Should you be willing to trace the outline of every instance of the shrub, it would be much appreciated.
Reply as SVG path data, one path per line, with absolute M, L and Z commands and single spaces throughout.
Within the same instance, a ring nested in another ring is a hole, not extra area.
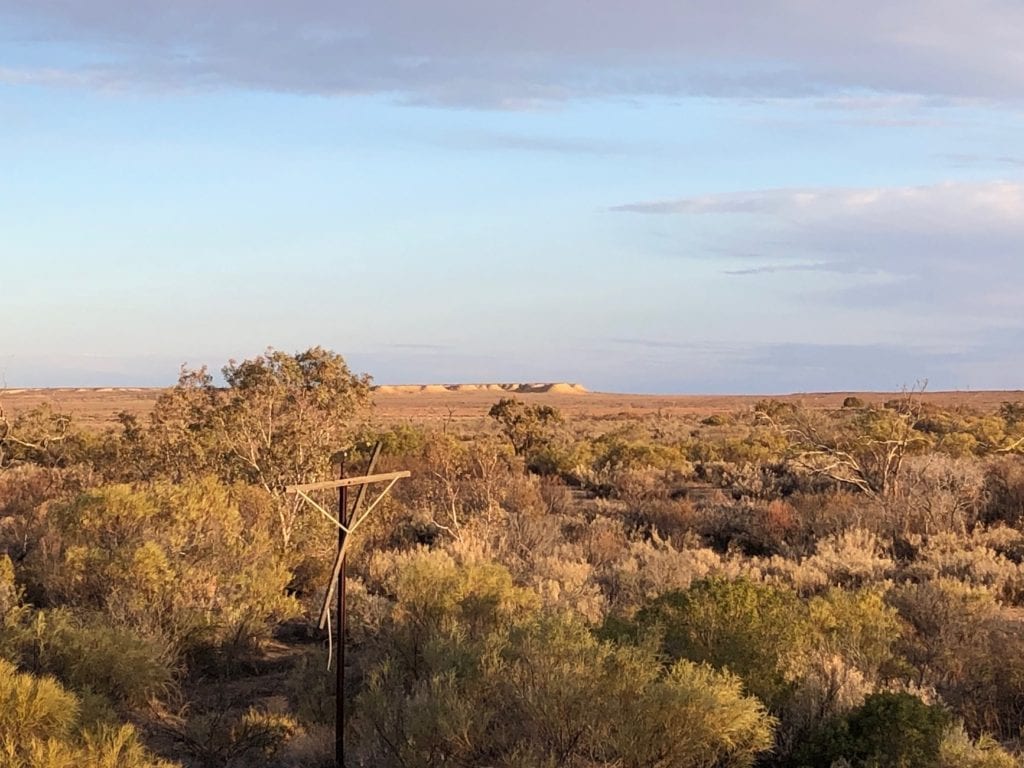
M 94 731 L 80 731 L 79 700 L 51 678 L 34 676 L 19 672 L 8 662 L 0 660 L 0 763 L 6 768 L 130 768 L 171 768 L 170 764 L 152 758 L 141 745 L 132 726 L 102 727 Z
M 848 491 L 830 490 L 822 492 L 812 492 L 804 490 L 789 496 L 786 500 L 795 508 L 799 529 L 792 539 L 799 544 L 799 551 L 813 552 L 819 539 L 840 534 L 851 528 L 864 528 L 878 533 L 877 520 L 870 505 L 866 504 L 864 498 Z
M 289 576 L 266 530 L 246 523 L 225 488 L 210 480 L 175 486 L 159 484 L 143 489 L 114 485 L 85 493 L 68 503 L 54 505 L 46 515 L 43 541 L 24 562 L 24 575 L 30 594 L 45 605 L 61 604 L 82 610 L 101 612 L 147 635 L 167 637 L 176 648 L 189 653 L 207 646 L 258 638 L 270 622 L 294 613 L 296 605 L 284 592 Z
M 1002 522 L 1016 527 L 1024 517 L 1024 458 L 1018 456 L 1002 458 L 989 464 L 985 472 L 985 491 L 986 501 L 981 512 L 983 521 L 989 523 Z
M 295 720 L 289 716 L 252 708 L 239 712 L 225 705 L 216 709 L 194 713 L 186 719 L 176 719 L 163 723 L 161 730 L 180 744 L 183 749 L 201 765 L 213 768 L 242 765 L 266 765 L 300 729 Z
M 973 733 L 990 732 L 1002 738 L 1016 738 L 1024 724 L 1024 632 L 1015 613 L 1000 608 L 991 590 L 971 587 L 946 579 L 923 584 L 903 586 L 892 590 L 888 598 L 908 623 L 909 630 L 899 644 L 901 653 L 916 669 L 918 684 L 935 688 Z
M 973 528 L 981 509 L 985 485 L 984 473 L 978 463 L 969 459 L 956 459 L 938 454 L 908 457 L 903 466 L 903 476 L 899 491 L 889 506 L 897 530 L 903 533 L 920 533 L 926 535 L 944 532 L 965 533 Z
M 939 768 L 1020 768 L 1020 761 L 1003 749 L 1000 744 L 989 736 L 985 735 L 976 740 L 971 739 L 960 723 L 947 730 L 942 740 L 939 751 Z
M 758 701 L 745 695 L 737 677 L 683 660 L 666 669 L 650 646 L 630 647 L 597 640 L 579 619 L 536 609 L 537 600 L 511 586 L 509 575 L 496 566 L 459 568 L 435 554 L 421 554 L 396 564 L 394 625 L 380 637 L 379 660 L 370 671 L 368 687 L 360 695 L 352 728 L 357 751 L 363 763 L 384 766 L 454 764 L 477 765 L 618 765 L 631 768 L 654 764 L 668 766 L 747 766 L 771 744 L 773 722 Z
M 29 629 L 30 642 L 22 652 L 34 668 L 53 675 L 80 694 L 98 694 L 119 705 L 136 708 L 155 698 L 162 698 L 173 684 L 175 673 L 171 652 L 166 643 L 157 638 L 140 636 L 99 616 L 77 619 L 65 611 L 57 610 L 37 613 Z
M 654 538 L 649 540 L 625 542 L 616 559 L 605 563 L 604 567 L 598 569 L 597 577 L 616 615 L 631 615 L 639 608 L 665 593 L 689 588 L 695 582 L 712 576 L 725 577 L 738 575 L 736 562 L 727 559 L 710 549 L 693 546 L 678 549 L 670 542 Z
M 779 705 L 790 692 L 790 673 L 799 655 L 802 639 L 807 633 L 807 619 L 804 607 L 794 593 L 786 589 L 757 583 L 744 579 L 729 581 L 714 578 L 697 582 L 686 591 L 670 592 L 656 599 L 637 613 L 635 623 L 638 638 L 654 629 L 660 633 L 662 650 L 668 658 L 705 662 L 719 669 L 727 668 L 741 678 L 749 691 L 771 706 Z
M 491 407 L 488 415 L 500 425 L 502 431 L 512 446 L 516 455 L 524 458 L 528 466 L 540 472 L 553 473 L 558 471 L 563 467 L 558 451 L 553 444 L 558 430 L 565 421 L 559 410 L 549 405 L 529 405 L 515 398 L 503 398 Z
M 22 746 L 33 740 L 62 739 L 70 736 L 77 722 L 79 707 L 77 699 L 70 693 L 63 689 L 57 681 L 48 677 L 38 677 L 18 672 L 13 664 L 0 659 L 0 736 L 7 742 Z
M 856 588 L 882 580 L 892 572 L 894 565 L 892 560 L 882 554 L 880 545 L 876 536 L 868 530 L 854 528 L 822 539 L 818 542 L 816 554 L 808 560 L 808 565 L 825 573 L 831 584 L 846 588 Z
M 938 768 L 943 737 L 951 719 L 949 713 L 937 706 L 927 705 L 916 697 L 905 693 L 877 693 L 867 697 L 863 705 L 846 716 L 833 720 L 797 750 L 794 764 L 798 766 L 833 765 L 843 759 L 856 768 Z
M 972 586 L 989 587 L 1001 598 L 1009 602 L 1015 602 L 1024 596 L 1024 567 L 987 544 L 1000 544 L 998 532 L 989 535 L 979 530 L 969 538 L 946 534 L 931 537 L 921 544 L 917 559 L 903 570 L 905 575 L 917 581 L 942 578 L 956 580 Z M 1016 548 L 1012 539 L 1004 535 L 1001 542 L 1012 554 Z
M 14 566 L 9 556 L 4 554 L 0 556 L 0 619 L 15 610 L 20 603 L 20 595 L 15 580 Z
M 510 503 L 515 505 L 517 492 L 523 493 L 523 484 L 528 484 L 530 495 L 529 504 L 541 504 L 539 492 L 521 474 L 522 468 L 507 447 L 496 444 L 493 440 L 465 441 L 444 433 L 434 432 L 427 435 L 420 451 L 406 458 L 403 467 L 412 471 L 412 478 L 396 486 L 394 498 L 411 510 L 422 516 L 434 537 L 441 535 L 458 536 L 463 526 L 475 519 L 489 519 Z

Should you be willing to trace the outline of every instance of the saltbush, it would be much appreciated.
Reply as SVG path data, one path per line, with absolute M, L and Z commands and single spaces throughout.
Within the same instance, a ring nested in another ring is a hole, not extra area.
M 24 561 L 22 572 L 29 595 L 42 605 L 61 605 L 80 610 L 103 613 L 142 634 L 166 638 L 178 651 L 187 653 L 212 646 L 258 639 L 271 623 L 294 613 L 296 606 L 284 593 L 289 577 L 266 529 L 243 519 L 228 490 L 211 479 L 179 485 L 157 484 L 149 487 L 109 486 L 84 493 L 70 502 L 51 506 L 44 519 L 40 543 Z

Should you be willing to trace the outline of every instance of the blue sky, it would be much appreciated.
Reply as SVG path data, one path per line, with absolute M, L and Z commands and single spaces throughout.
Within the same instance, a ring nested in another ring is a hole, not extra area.
M 468 2 L 271 0 L 0 2 L 0 374 L 8 387 L 170 384 L 181 363 L 218 365 L 274 347 L 330 346 L 381 383 L 568 379 L 601 390 L 665 392 L 768 392 L 897 388 L 927 377 L 931 388 L 1024 388 L 1024 7 L 1015 1 L 891 0 L 844 4 L 789 0 L 725 3 L 693 0 Z

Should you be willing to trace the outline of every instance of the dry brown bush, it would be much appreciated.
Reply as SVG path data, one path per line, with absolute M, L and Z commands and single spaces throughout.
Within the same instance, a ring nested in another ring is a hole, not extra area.
M 854 527 L 865 528 L 877 531 L 879 522 L 878 509 L 861 496 L 845 490 L 832 490 L 824 493 L 813 493 L 799 492 L 788 497 L 787 501 L 794 507 L 799 526 L 795 541 L 800 551 L 809 554 L 813 552 L 816 541 Z
M 988 523 L 1002 522 L 1014 526 L 1019 526 L 1024 516 L 1024 456 L 1006 456 L 994 461 L 987 466 L 985 472 L 986 502 L 982 511 L 983 520 Z
M 985 489 L 984 473 L 978 462 L 972 459 L 958 459 L 933 452 L 926 455 L 909 457 L 904 461 L 901 485 L 887 507 L 894 535 L 905 537 L 911 533 L 930 534 L 944 532 L 966 533 L 974 527 L 983 504 Z
M 949 533 L 919 539 L 915 542 L 918 555 L 914 562 L 908 564 L 903 570 L 903 575 L 917 581 L 940 579 L 952 579 L 969 586 L 990 588 L 1000 599 L 1010 603 L 1019 603 L 1024 597 L 1024 566 L 1008 558 L 993 545 L 1000 545 L 1004 548 L 1020 545 L 1021 533 L 1006 528 L 991 532 L 977 530 L 970 537 L 962 537 Z
M 789 541 L 798 531 L 797 511 L 788 502 L 781 500 L 764 501 L 754 500 L 750 501 L 701 504 L 693 516 L 692 529 L 716 550 L 723 552 L 736 550 L 753 557 L 769 557 L 793 552 Z
M 999 607 L 993 590 L 968 586 L 948 579 L 939 579 L 925 583 L 904 585 L 893 589 L 888 598 L 908 624 L 909 630 L 901 645 L 902 654 L 917 672 L 916 684 L 935 688 L 956 713 L 962 717 L 971 733 L 989 732 L 1004 738 L 1016 738 L 1024 724 L 1024 629 L 1017 615 Z

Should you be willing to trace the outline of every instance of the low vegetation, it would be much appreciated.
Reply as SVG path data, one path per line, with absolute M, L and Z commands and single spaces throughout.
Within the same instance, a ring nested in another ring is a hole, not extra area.
M 123 415 L 116 430 L 81 430 L 70 415 L 47 408 L 0 418 L 0 766 L 324 766 L 333 764 L 334 691 L 325 640 L 314 630 L 338 533 L 284 490 L 288 485 L 331 477 L 338 460 L 360 472 L 377 441 L 385 447 L 379 468 L 412 470 L 354 538 L 348 564 L 350 616 L 345 691 L 350 765 L 659 768 L 1011 768 L 1024 762 L 1024 405 L 1010 401 L 994 412 L 925 407 L 916 389 L 884 404 L 853 397 L 831 412 L 772 402 L 715 416 L 566 417 L 536 396 L 504 397 L 476 422 L 382 425 L 374 419 L 368 378 L 353 374 L 339 355 L 317 348 L 293 355 L 275 351 L 225 367 L 220 387 L 206 370 L 186 370 L 146 420 Z

